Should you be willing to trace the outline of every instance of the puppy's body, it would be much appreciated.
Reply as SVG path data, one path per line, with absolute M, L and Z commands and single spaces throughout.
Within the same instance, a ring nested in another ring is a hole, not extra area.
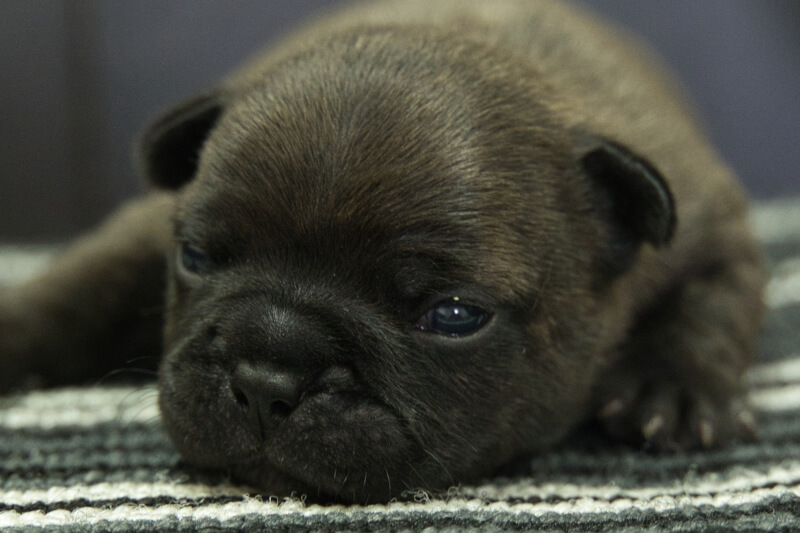
M 596 411 L 607 430 L 620 438 L 649 440 L 661 447 L 713 445 L 749 423 L 739 403 L 739 378 L 751 356 L 762 310 L 760 254 L 746 226 L 744 198 L 730 173 L 708 146 L 678 95 L 648 55 L 591 19 L 564 5 L 529 1 L 406 0 L 362 5 L 308 27 L 247 66 L 216 90 L 166 115 L 142 140 L 142 167 L 149 180 L 168 191 L 144 199 L 68 252 L 48 274 L 8 293 L 0 309 L 5 388 L 27 373 L 79 379 L 86 361 L 107 369 L 101 359 L 133 315 L 155 307 L 164 282 L 152 266 L 168 257 L 165 354 L 160 373 L 161 405 L 168 431 L 183 455 L 193 463 L 231 468 L 237 476 L 273 492 L 304 490 L 354 500 L 386 499 L 410 487 L 442 487 L 490 473 L 509 460 L 547 448 Z

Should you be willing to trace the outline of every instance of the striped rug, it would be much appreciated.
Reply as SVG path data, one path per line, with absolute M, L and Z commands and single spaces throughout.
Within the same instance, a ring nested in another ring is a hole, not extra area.
M 386 505 L 354 506 L 305 505 L 302 497 L 279 499 L 184 469 L 161 429 L 154 387 L 135 387 L 65 389 L 0 399 L 0 529 L 4 531 L 307 531 L 459 531 L 468 530 L 617 531 L 664 530 L 775 531 L 800 529 L 800 200 L 783 200 L 757 206 L 753 221 L 768 252 L 773 276 L 766 295 L 770 310 L 758 364 L 750 371 L 751 399 L 759 414 L 760 440 L 711 452 L 659 456 L 626 447 L 568 448 L 534 458 L 513 477 L 494 478 L 480 485 L 456 487 L 443 494 L 414 493 Z M 28 249 L 8 249 L 0 255 L 0 280 L 10 280 L 46 262 L 45 254 Z

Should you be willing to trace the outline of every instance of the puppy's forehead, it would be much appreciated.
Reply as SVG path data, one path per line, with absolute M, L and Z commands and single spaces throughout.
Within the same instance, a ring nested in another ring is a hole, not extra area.
M 450 254 L 456 263 L 475 265 L 477 270 L 498 272 L 492 279 L 514 278 L 509 273 L 518 267 L 520 218 L 530 218 L 530 209 L 515 204 L 528 190 L 535 175 L 547 178 L 543 163 L 523 139 L 523 131 L 486 116 L 497 110 L 479 88 L 466 86 L 456 73 L 424 62 L 425 54 L 414 58 L 404 57 L 413 46 L 395 54 L 384 50 L 381 63 L 360 53 L 356 59 L 341 51 L 307 55 L 235 94 L 201 155 L 199 176 L 187 195 L 186 210 L 232 213 L 227 230 L 255 247 L 302 240 L 321 249 L 391 242 L 394 249 L 427 250 Z M 538 195 L 545 200 L 550 191 L 545 183 Z M 505 113 L 515 113 L 507 101 L 503 104 Z

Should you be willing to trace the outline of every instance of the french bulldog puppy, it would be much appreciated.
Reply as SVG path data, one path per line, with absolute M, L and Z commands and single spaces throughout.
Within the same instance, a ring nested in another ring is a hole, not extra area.
M 411 488 L 440 489 L 491 474 L 507 462 L 550 448 L 592 416 L 614 437 L 667 450 L 714 446 L 752 428 L 752 417 L 742 403 L 740 378 L 753 354 L 762 308 L 762 257 L 747 225 L 744 197 L 731 172 L 713 151 L 679 92 L 651 56 L 628 38 L 569 5 L 530 0 L 392 0 L 355 6 L 312 24 L 256 59 L 217 88 L 164 115 L 144 136 L 138 153 L 141 168 L 155 192 L 124 207 L 101 228 L 64 250 L 46 274 L 4 292 L 0 306 L 1 387 L 9 391 L 32 374 L 48 385 L 84 380 L 164 347 L 158 377 L 164 425 L 182 456 L 192 464 L 229 470 L 236 478 L 277 494 L 295 492 L 353 502 L 385 501 Z

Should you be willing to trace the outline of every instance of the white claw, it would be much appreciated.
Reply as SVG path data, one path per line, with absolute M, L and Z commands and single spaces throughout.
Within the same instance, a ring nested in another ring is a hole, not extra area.
M 712 447 L 714 443 L 714 428 L 711 422 L 705 419 L 701 419 L 698 424 L 698 431 L 701 443 L 703 447 L 708 449 Z
M 649 441 L 658 434 L 660 430 L 664 427 L 665 423 L 664 417 L 660 413 L 651 418 L 646 422 L 642 428 L 642 433 L 645 439 Z
M 757 433 L 757 422 L 755 417 L 751 411 L 747 410 L 743 410 L 738 413 L 737 417 L 739 422 L 741 426 L 748 435 L 752 437 L 755 437 Z
M 598 416 L 602 419 L 606 419 L 611 418 L 621 413 L 624 409 L 624 404 L 622 400 L 618 399 L 614 399 L 608 403 L 599 411 Z

